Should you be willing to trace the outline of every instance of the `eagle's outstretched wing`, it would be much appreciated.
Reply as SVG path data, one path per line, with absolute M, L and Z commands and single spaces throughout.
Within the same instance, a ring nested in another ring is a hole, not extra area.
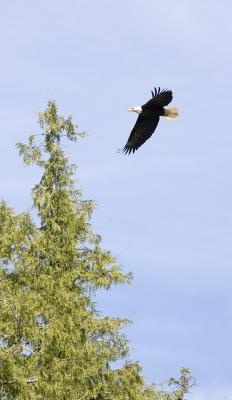
M 154 103 L 158 105 L 163 107 L 168 105 L 172 100 L 173 97 L 172 92 L 172 91 L 165 89 L 161 90 L 159 86 L 158 89 L 154 88 L 155 93 L 152 91 L 151 90 L 152 95 L 152 99 L 153 103 Z
M 145 143 L 145 141 L 149 139 L 154 132 L 157 126 L 159 121 L 159 117 L 149 117 L 151 118 L 144 117 L 140 114 L 138 117 L 134 127 L 132 130 L 127 142 L 122 151 L 123 151 L 124 154 L 129 154 L 132 152 L 134 153 L 141 145 Z

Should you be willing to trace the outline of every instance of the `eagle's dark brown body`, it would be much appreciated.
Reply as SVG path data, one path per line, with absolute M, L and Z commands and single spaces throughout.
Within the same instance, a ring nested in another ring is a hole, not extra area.
M 155 88 L 155 94 L 152 90 L 152 99 L 151 99 L 141 107 L 133 107 L 128 110 L 133 111 L 140 113 L 133 129 L 132 130 L 127 142 L 123 149 L 124 154 L 130 154 L 131 152 L 135 153 L 134 152 L 149 139 L 154 132 L 158 124 L 160 116 L 166 116 L 172 118 L 178 117 L 178 111 L 175 109 L 164 109 L 172 100 L 172 91 L 166 89 L 162 90 Z

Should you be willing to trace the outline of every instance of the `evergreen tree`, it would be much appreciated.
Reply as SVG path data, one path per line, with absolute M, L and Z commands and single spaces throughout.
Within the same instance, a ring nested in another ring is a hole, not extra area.
M 111 254 L 100 247 L 101 238 L 92 232 L 90 220 L 94 205 L 92 201 L 83 201 L 79 190 L 76 190 L 74 178 L 74 166 L 69 163 L 63 152 L 61 143 L 62 137 L 74 142 L 83 135 L 77 131 L 77 126 L 73 125 L 71 117 L 65 118 L 59 116 L 55 102 L 49 102 L 46 110 L 39 115 L 42 141 L 37 144 L 35 135 L 30 136 L 28 145 L 17 144 L 26 166 L 33 163 L 43 169 L 40 183 L 32 189 L 33 204 L 38 216 L 36 224 L 28 212 L 17 214 L 3 200 L 0 205 L 0 392 L 1 399 L 12 400 L 46 399 L 105 400 L 142 400 L 178 398 L 175 393 L 169 394 L 164 391 L 156 391 L 153 386 L 145 387 L 139 363 L 125 361 L 128 356 L 128 342 L 122 331 L 128 320 L 100 315 L 94 302 L 94 295 L 99 288 L 108 289 L 113 285 L 131 282 L 131 275 L 123 273 L 115 258 Z M 115 369 L 111 365 L 118 360 L 124 360 L 121 368 Z

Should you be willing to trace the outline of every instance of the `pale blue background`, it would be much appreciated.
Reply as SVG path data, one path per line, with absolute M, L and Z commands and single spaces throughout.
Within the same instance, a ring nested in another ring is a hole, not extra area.
M 127 331 L 133 349 L 131 358 L 141 361 L 148 381 L 162 381 L 170 376 L 178 374 L 178 368 L 183 365 L 192 369 L 198 383 L 189 399 L 232 400 L 231 340 L 232 336 L 231 282 L 232 196 L 231 178 L 232 162 L 231 110 L 232 30 L 232 4 L 230 0 L 165 0 L 73 1 L 1 1 L 0 23 L 1 79 L 0 127 L 1 131 L 0 193 L 17 212 L 30 208 L 30 189 L 39 179 L 39 171 L 33 168 L 24 168 L 14 144 L 19 141 L 25 142 L 28 134 L 39 131 L 36 121 L 36 113 L 45 109 L 48 99 L 55 98 L 62 114 L 71 114 L 82 130 L 87 130 L 91 135 L 80 143 L 67 145 L 66 149 L 72 160 L 79 165 L 79 183 L 84 192 L 84 197 L 97 200 L 97 208 L 93 220 L 95 228 L 103 237 L 103 245 L 114 253 L 126 269 L 134 271 L 135 281 L 132 287 L 117 288 L 100 296 L 99 301 L 104 312 L 120 316 L 129 316 L 135 322 Z M 124 145 L 137 116 L 126 112 L 129 106 L 142 104 L 149 99 L 153 85 L 171 88 L 174 93 L 173 105 L 178 106 L 181 112 L 180 118 L 174 121 L 162 120 L 155 135 L 134 156 L 126 157 L 117 154 L 116 150 Z

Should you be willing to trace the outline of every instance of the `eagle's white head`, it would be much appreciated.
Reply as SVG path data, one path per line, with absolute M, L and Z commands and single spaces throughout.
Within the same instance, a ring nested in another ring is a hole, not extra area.
M 135 107 L 131 107 L 127 110 L 130 112 L 135 112 L 139 114 L 142 112 L 142 107 L 140 106 L 133 106 Z

